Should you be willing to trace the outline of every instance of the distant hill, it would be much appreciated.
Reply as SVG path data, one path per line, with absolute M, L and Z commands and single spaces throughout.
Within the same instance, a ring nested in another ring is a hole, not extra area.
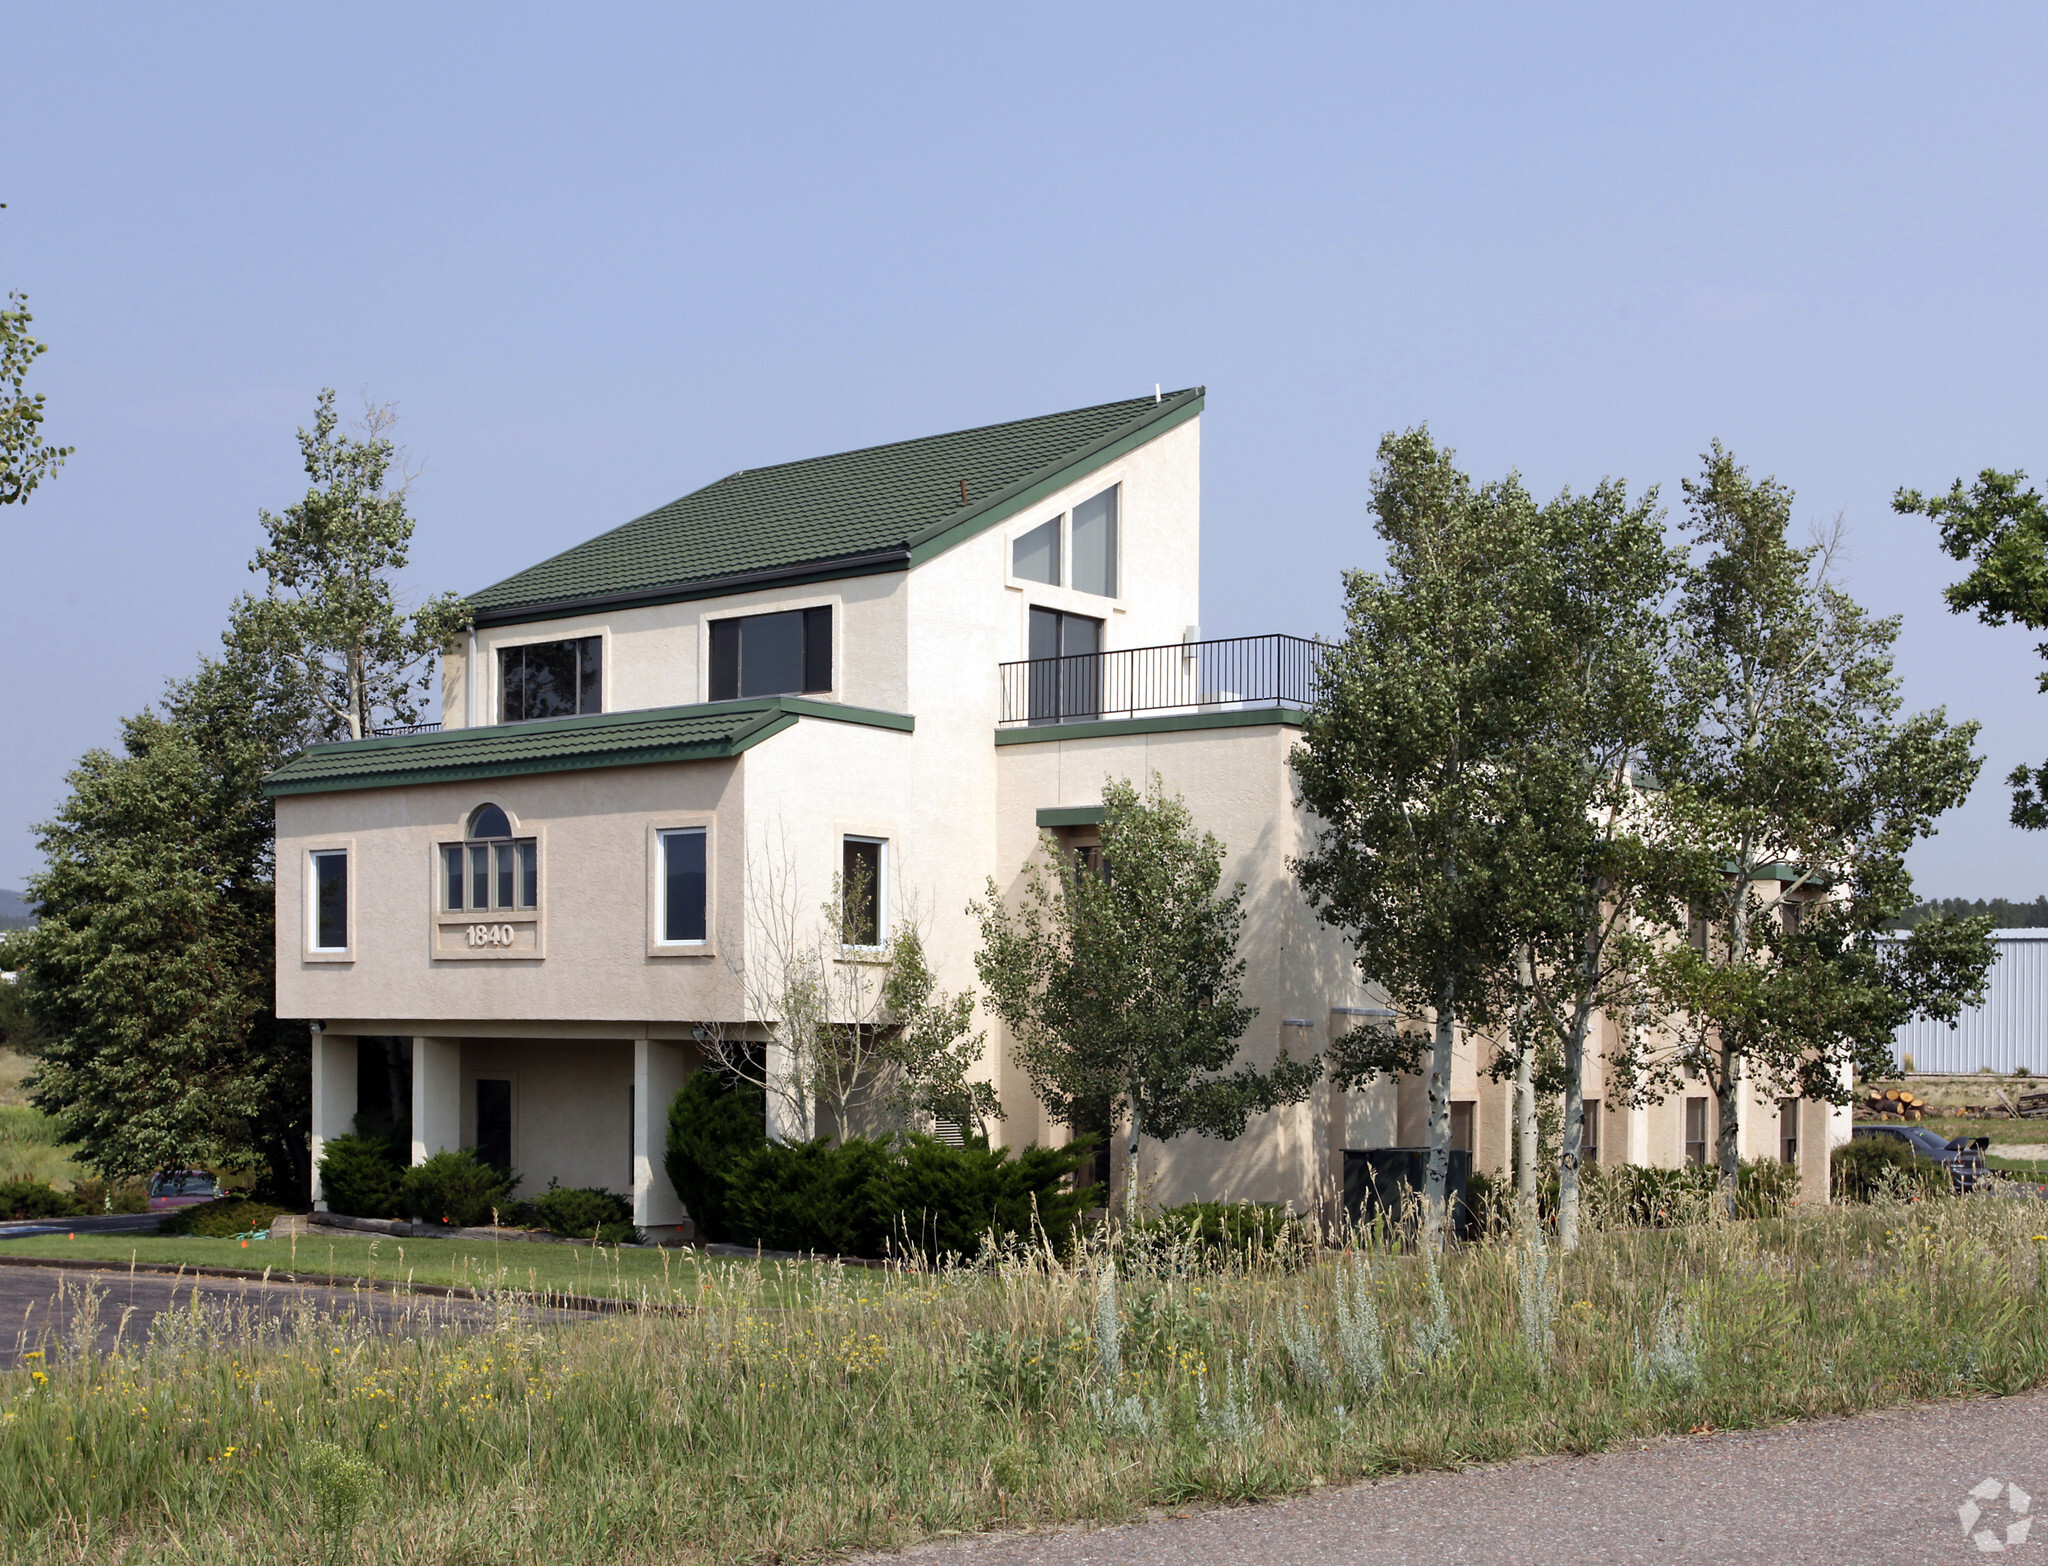
M 2048 928 L 2048 896 L 2042 896 L 2029 903 L 2012 901 L 2000 898 L 1975 900 L 1954 898 L 1932 900 L 1918 905 L 1895 923 L 1897 928 L 1911 928 L 1938 914 L 1953 917 L 1973 917 L 1990 914 L 1995 928 Z
M 30 909 L 22 894 L 16 891 L 0 889 L 0 930 L 24 928 L 35 922 Z

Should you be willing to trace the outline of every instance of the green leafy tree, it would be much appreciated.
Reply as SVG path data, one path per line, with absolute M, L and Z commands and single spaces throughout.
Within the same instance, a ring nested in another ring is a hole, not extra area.
M 940 989 L 925 957 L 922 936 L 915 925 L 907 923 L 891 937 L 881 995 L 894 1078 L 886 1100 L 898 1113 L 917 1119 L 942 1119 L 987 1141 L 990 1122 L 1004 1117 L 993 1084 L 970 1075 L 982 1059 L 986 1033 L 973 1029 L 974 997 L 971 991 L 953 996 Z
M 1558 1062 L 1563 1104 L 1557 1160 L 1559 1238 L 1567 1249 L 1576 1243 L 1585 1109 L 1584 1068 L 1587 1037 L 1597 1016 L 1628 1016 L 1638 1028 L 1652 1019 L 1655 1000 L 1642 983 L 1642 959 L 1655 944 L 1684 927 L 1684 859 L 1673 851 L 1661 794 L 1641 789 L 1640 763 L 1670 724 L 1674 707 L 1665 608 L 1678 580 L 1683 556 L 1665 543 L 1655 492 L 1632 504 L 1622 484 L 1608 480 L 1587 495 L 1562 494 L 1536 517 L 1521 590 L 1525 611 L 1513 621 L 1522 664 L 1542 676 L 1531 682 L 1519 749 L 1508 764 L 1510 836 L 1501 896 L 1519 935 L 1512 1057 L 1517 1073 L 1518 1184 L 1525 1221 L 1534 1217 L 1537 1116 L 1533 1064 L 1539 1051 Z
M 1386 573 L 1346 572 L 1347 634 L 1331 655 L 1294 761 L 1303 801 L 1319 821 L 1314 849 L 1293 867 L 1319 917 L 1351 936 L 1361 977 L 1382 988 L 1401 1017 L 1393 1025 L 1360 1027 L 1334 1043 L 1330 1053 L 1332 1079 L 1345 1088 L 1427 1067 L 1430 1114 L 1424 1215 L 1434 1234 L 1444 1223 L 1449 1155 L 1449 1093 L 1456 1030 L 1495 1026 L 1513 1013 L 1515 958 L 1532 898 L 1517 880 L 1530 848 L 1526 788 L 1517 772 L 1548 668 L 1527 658 L 1542 560 L 1539 510 L 1515 478 L 1477 487 L 1421 428 L 1382 439 L 1371 504 L 1389 558 Z
M 416 723 L 431 683 L 434 656 L 471 623 L 468 607 L 457 595 L 444 592 L 409 614 L 400 606 L 394 577 L 407 566 L 413 531 L 397 449 L 387 435 L 396 417 L 389 407 L 370 406 L 358 435 L 339 434 L 332 390 L 321 391 L 313 430 L 300 429 L 298 439 L 310 489 L 281 515 L 260 513 L 269 541 L 249 565 L 268 579 L 264 596 L 244 595 L 233 609 L 231 639 L 274 663 L 289 665 L 314 702 L 316 737 L 361 738 L 373 732 L 379 717 L 396 726 Z
M 38 1030 L 32 1094 L 87 1163 L 110 1179 L 192 1164 L 254 1165 L 265 1171 L 265 1189 L 289 1201 L 305 1191 L 309 1084 L 305 1026 L 276 1019 L 274 1001 L 273 817 L 260 780 L 296 747 L 306 713 L 285 701 L 259 664 L 235 653 L 172 685 L 160 707 L 125 721 L 122 752 L 90 751 L 69 777 L 71 792 L 55 818 L 37 829 L 46 867 L 28 883 L 40 922 L 9 940 L 10 957 L 22 962 L 19 989 Z
M 1725 1192 L 1737 1176 L 1742 1084 L 1752 1078 L 1763 1092 L 1845 1103 L 1851 1070 L 1888 1071 L 1894 1029 L 1917 1015 L 1950 1019 L 1979 998 L 1992 955 L 1987 919 L 1926 921 L 1903 939 L 1885 939 L 1886 926 L 1915 904 L 1905 856 L 1968 792 L 1982 763 L 1972 752 L 1976 725 L 1950 725 L 1942 711 L 1902 716 L 1891 654 L 1899 622 L 1871 617 L 1830 579 L 1830 540 L 1803 549 L 1787 542 L 1794 496 L 1773 479 L 1753 480 L 1717 442 L 1686 489 L 1691 538 L 1708 553 L 1680 597 L 1675 671 L 1686 720 L 1652 758 L 1692 872 L 1693 939 L 1663 948 L 1652 977 L 1668 1010 L 1685 1018 L 1676 1049 L 1639 1065 L 1638 1083 L 1671 1090 L 1687 1066 L 1711 1084 L 1720 1108 L 1716 1158 Z
M 59 469 L 74 449 L 44 443 L 41 432 L 45 416 L 45 395 L 26 392 L 25 383 L 30 368 L 48 347 L 28 334 L 33 321 L 25 295 L 9 291 L 6 308 L 0 310 L 0 504 L 23 503 L 43 479 Z
M 1897 491 L 1892 505 L 1899 513 L 1924 515 L 1939 525 L 1943 548 L 1952 558 L 1973 564 L 1968 576 L 1945 589 L 1945 598 L 1954 614 L 1974 612 L 1984 624 L 2017 624 L 2038 631 L 2048 630 L 2048 509 L 2038 491 L 2025 485 L 2025 472 L 1985 468 L 1967 491 L 1959 477 L 1946 496 L 1930 497 L 1908 488 Z M 2048 829 L 2048 764 L 2035 769 L 2021 764 L 2006 778 L 2013 791 L 2012 824 L 2028 830 Z M 2038 676 L 2039 689 L 2048 692 L 2048 671 Z M 2048 659 L 2048 641 L 2036 648 Z
M 1190 1130 L 1229 1141 L 1242 1133 L 1251 1115 L 1306 1098 L 1320 1074 L 1319 1061 L 1293 1062 L 1283 1050 L 1271 1069 L 1231 1068 L 1254 1010 L 1241 1003 L 1244 962 L 1237 954 L 1244 888 L 1219 893 L 1225 845 L 1196 827 L 1183 801 L 1166 795 L 1156 776 L 1144 795 L 1125 779 L 1105 784 L 1100 871 L 1063 856 L 1049 835 L 1042 843 L 1043 857 L 1027 864 L 1022 898 L 1014 909 L 1004 904 L 993 881 L 974 911 L 982 930 L 977 965 L 991 1007 L 1016 1038 L 1016 1058 L 1052 1119 L 1080 1129 L 1104 1108 L 1127 1124 L 1125 1210 L 1136 1212 L 1136 1161 L 1144 1135 L 1166 1142 Z

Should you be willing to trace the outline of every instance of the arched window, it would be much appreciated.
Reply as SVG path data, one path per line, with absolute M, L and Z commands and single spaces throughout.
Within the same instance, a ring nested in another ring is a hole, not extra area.
M 464 843 L 443 843 L 444 897 L 447 911 L 509 911 L 537 909 L 539 892 L 537 842 L 533 837 L 515 838 L 507 813 L 493 802 L 478 806 L 469 816 Z

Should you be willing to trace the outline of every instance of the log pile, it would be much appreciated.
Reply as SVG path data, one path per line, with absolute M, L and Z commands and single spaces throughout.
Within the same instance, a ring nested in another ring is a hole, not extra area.
M 1867 1117 L 1887 1121 L 1918 1121 L 1933 1109 L 1927 1101 L 1907 1090 L 1895 1088 L 1869 1092 L 1856 1107 Z

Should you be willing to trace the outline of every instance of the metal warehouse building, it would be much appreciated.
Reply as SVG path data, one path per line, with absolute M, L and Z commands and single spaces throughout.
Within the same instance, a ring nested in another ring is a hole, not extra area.
M 1962 1012 L 1954 1029 L 1937 1021 L 1920 1020 L 1900 1028 L 1895 1035 L 1895 1053 L 1902 1065 L 1909 1056 L 1913 1071 L 1966 1074 L 1987 1066 L 2004 1074 L 2023 1067 L 2038 1075 L 2048 1070 L 2048 928 L 1994 930 L 1999 955 L 1989 974 L 1983 1005 Z

